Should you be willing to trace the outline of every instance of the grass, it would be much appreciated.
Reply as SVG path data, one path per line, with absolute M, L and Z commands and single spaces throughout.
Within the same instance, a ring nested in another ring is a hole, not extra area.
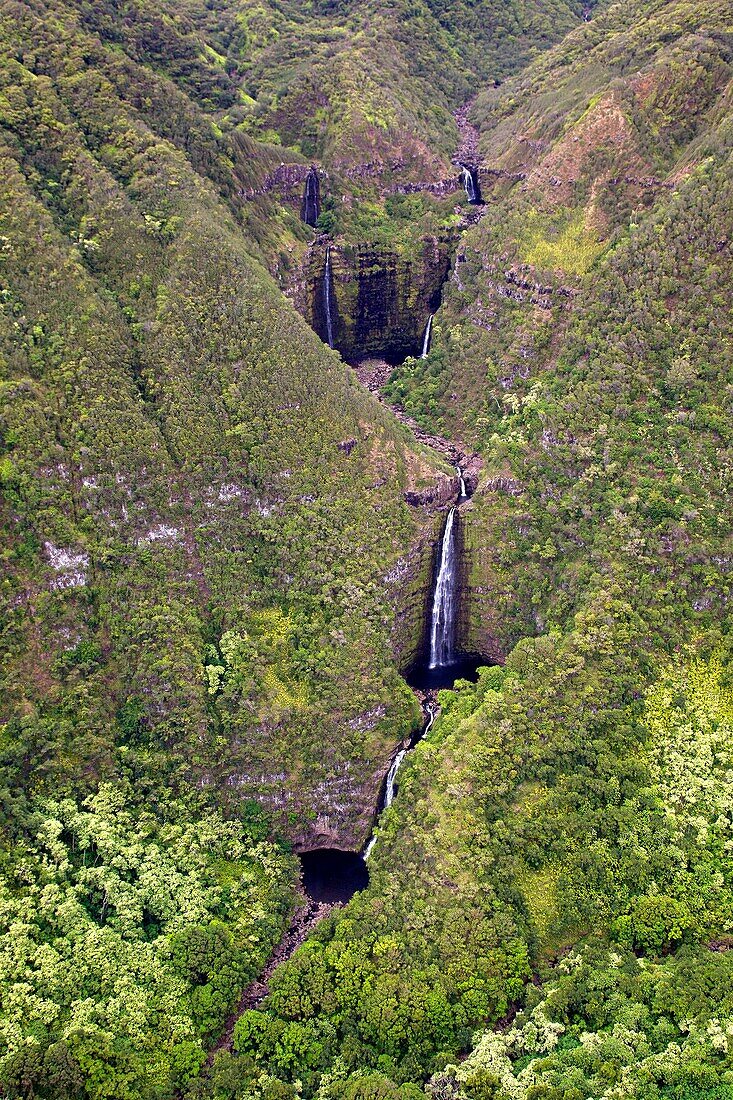
M 605 245 L 588 228 L 583 210 L 578 210 L 569 216 L 565 211 L 559 220 L 532 210 L 525 218 L 525 228 L 520 244 L 520 254 L 523 261 L 539 269 L 560 270 L 567 274 L 582 276 L 588 272 Z

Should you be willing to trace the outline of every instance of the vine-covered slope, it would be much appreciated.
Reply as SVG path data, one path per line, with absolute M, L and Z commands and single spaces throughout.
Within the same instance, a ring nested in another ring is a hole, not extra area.
M 0 750 L 0 1084 L 10 1098 L 206 1099 L 433 1100 L 732 1100 L 730 953 L 733 918 L 731 847 L 730 441 L 733 194 L 730 3 L 644 0 L 590 10 L 559 3 L 112 2 L 8 0 L 0 6 L 0 350 L 2 407 L 3 645 Z M 463 646 L 504 660 L 440 698 L 442 713 L 401 773 L 399 795 L 381 820 L 367 889 L 331 915 L 272 978 L 269 997 L 235 1023 L 232 1048 L 210 1056 L 246 985 L 260 972 L 294 907 L 295 863 L 285 844 L 361 847 L 391 753 L 419 720 L 416 701 L 399 674 L 418 646 L 438 505 L 451 497 L 446 468 L 375 402 L 290 305 L 313 232 L 298 220 L 299 194 L 312 157 L 331 174 L 321 231 L 338 233 L 335 263 L 397 247 L 406 262 L 426 231 L 453 240 L 466 219 L 444 179 L 457 136 L 452 111 L 474 93 L 484 217 L 463 233 L 425 360 L 407 359 L 386 390 L 428 429 L 471 443 L 483 461 L 477 492 L 461 509 Z M 428 183 L 435 190 L 405 195 L 390 189 Z

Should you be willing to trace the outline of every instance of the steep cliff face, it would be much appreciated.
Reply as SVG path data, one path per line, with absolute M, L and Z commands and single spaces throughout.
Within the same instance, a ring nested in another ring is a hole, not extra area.
M 505 606 L 499 595 L 501 582 L 491 542 L 486 540 L 483 526 L 485 506 L 480 497 L 474 499 L 462 509 L 459 544 L 461 567 L 461 596 L 458 625 L 458 645 L 463 652 L 480 654 L 492 662 L 501 663 L 515 641 L 505 617 Z
M 392 363 L 401 362 L 406 356 L 419 354 L 425 325 L 429 315 L 439 305 L 443 284 L 448 276 L 455 237 L 449 230 L 442 237 L 432 236 L 423 239 L 416 250 L 402 253 L 383 245 L 367 243 L 344 248 L 332 247 L 332 316 L 335 345 L 345 358 L 352 361 L 370 355 L 380 355 Z M 291 291 L 297 307 L 324 339 L 327 331 L 325 293 L 325 247 L 317 242 L 309 253 L 304 279 Z
M 436 548 L 440 536 L 444 515 L 442 511 L 436 513 L 431 527 L 423 529 L 423 538 L 411 548 L 407 555 L 400 559 L 385 578 L 395 602 L 396 611 L 392 633 L 392 642 L 398 667 L 404 672 L 408 672 L 421 658 L 425 646 L 426 626 L 430 613 L 432 583 L 435 566 Z

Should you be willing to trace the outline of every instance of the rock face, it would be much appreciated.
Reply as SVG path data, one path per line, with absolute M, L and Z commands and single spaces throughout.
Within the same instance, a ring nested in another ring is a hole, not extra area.
M 419 248 L 408 254 L 377 244 L 363 244 L 341 250 L 331 245 L 332 279 L 332 317 L 335 346 L 349 362 L 370 355 L 379 355 L 391 363 L 401 362 L 407 355 L 419 355 L 427 317 L 439 306 L 443 284 L 448 276 L 455 241 L 451 233 L 442 238 L 433 236 L 422 239 Z M 295 304 L 323 339 L 327 334 L 325 291 L 325 246 L 317 241 L 309 253 L 304 280 L 292 290 Z
M 385 579 L 392 593 L 396 612 L 392 633 L 392 644 L 398 666 L 403 673 L 408 672 L 418 661 L 422 655 L 427 636 L 427 624 L 429 619 L 432 595 L 432 585 L 437 547 L 444 519 L 444 511 L 439 511 L 434 514 L 432 528 L 424 529 L 424 538 L 411 549 L 408 555 L 399 561 L 392 571 Z M 450 490 L 450 482 L 446 479 L 445 486 Z
M 403 498 L 411 507 L 424 509 L 433 522 L 422 526 L 422 537 L 384 580 L 392 589 L 392 604 L 397 609 L 391 638 L 398 667 L 406 673 L 424 657 L 427 644 L 433 588 L 439 544 L 447 509 L 459 498 L 460 481 L 457 471 L 440 478 L 414 477 Z M 490 629 L 482 629 L 483 599 L 482 586 L 474 564 L 476 548 L 470 530 L 464 540 L 466 521 L 470 526 L 471 502 L 464 502 L 457 530 L 461 575 L 461 600 L 458 624 L 457 648 L 462 652 L 483 654 L 487 659 L 499 661 L 502 655 L 501 647 Z M 357 377 L 421 442 L 441 454 L 454 470 L 460 465 L 469 496 L 476 490 L 482 470 L 480 455 L 469 453 L 463 444 L 427 433 L 401 408 L 388 404 L 381 392 L 393 369 L 383 359 L 366 359 L 354 365 Z
M 497 663 L 503 663 L 504 657 L 512 642 L 507 636 L 506 623 L 502 621 L 502 611 L 500 605 L 500 585 L 494 558 L 494 548 L 487 542 L 484 516 L 485 502 L 481 495 L 488 490 L 483 482 L 478 496 L 472 499 L 462 508 L 460 534 L 461 588 L 462 595 L 459 612 L 458 635 L 460 648 L 467 652 L 480 654 Z M 512 488 L 495 491 L 500 495 L 504 492 L 512 494 Z

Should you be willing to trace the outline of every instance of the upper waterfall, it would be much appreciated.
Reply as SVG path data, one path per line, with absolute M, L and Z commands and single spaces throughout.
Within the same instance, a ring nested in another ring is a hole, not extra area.
M 318 173 L 315 167 L 312 167 L 306 177 L 304 193 L 301 210 L 302 221 L 314 228 L 320 215 L 320 187 Z

